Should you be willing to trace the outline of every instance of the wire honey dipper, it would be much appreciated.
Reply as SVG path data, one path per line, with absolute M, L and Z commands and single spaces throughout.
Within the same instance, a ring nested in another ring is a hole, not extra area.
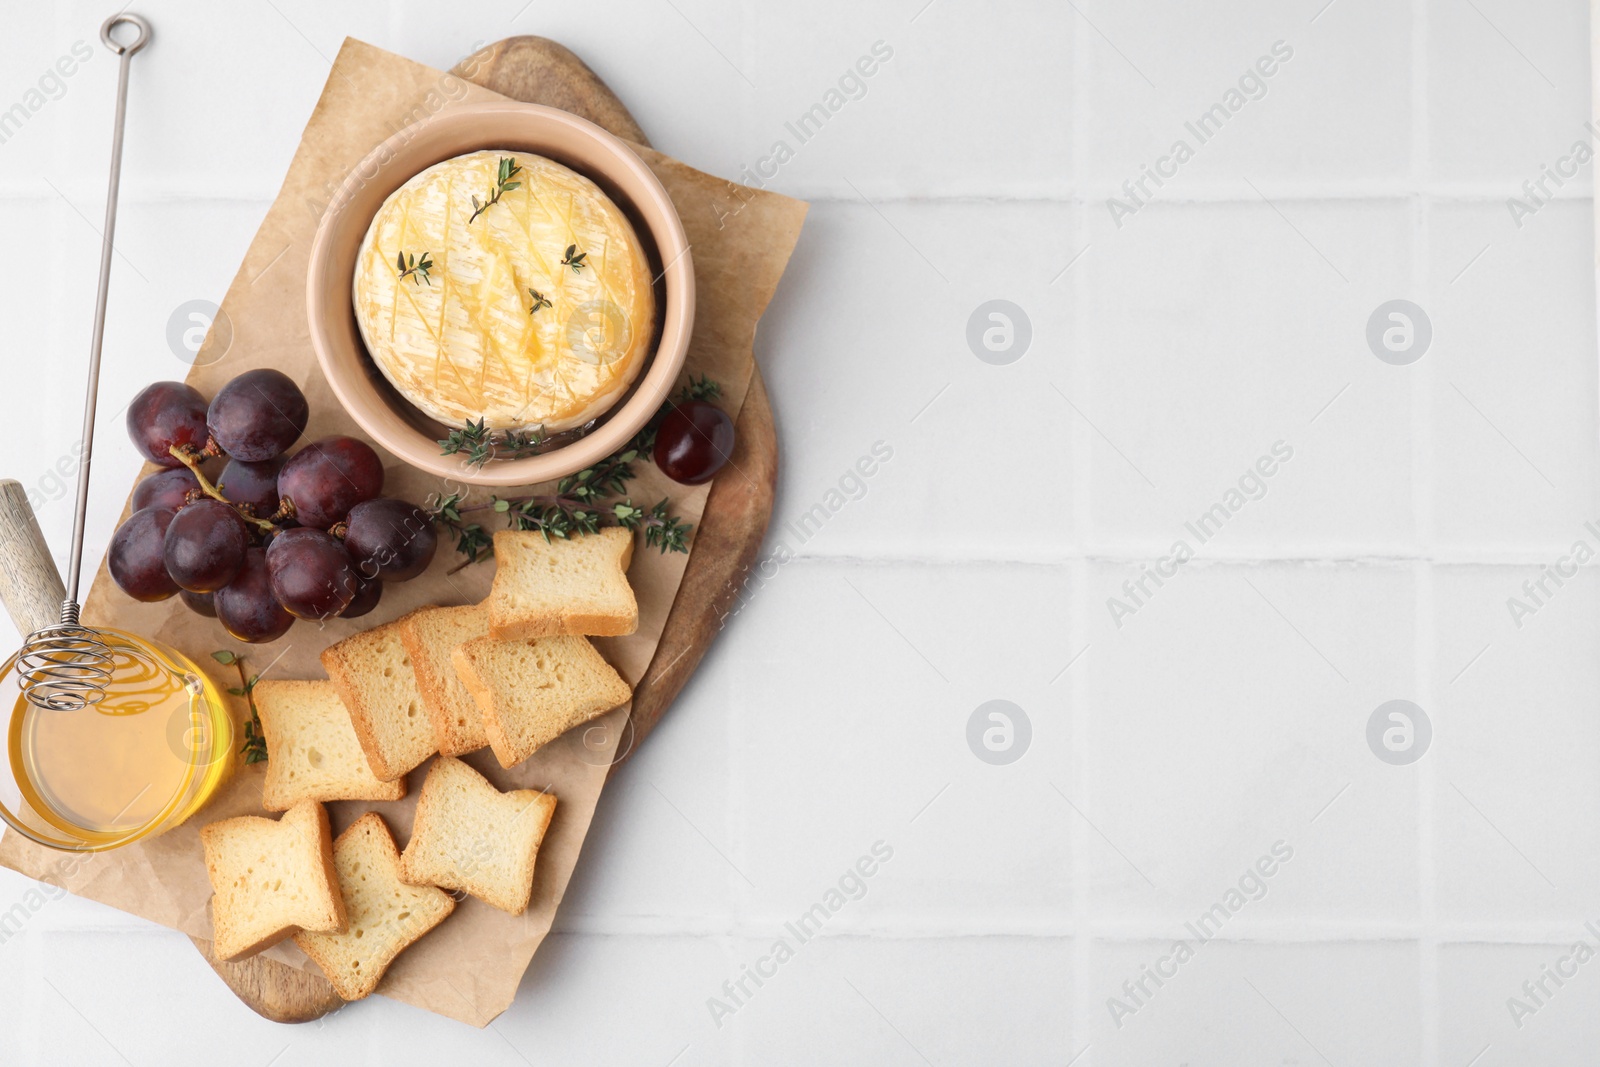
M 29 633 L 16 660 L 21 689 L 30 703 L 42 709 L 65 712 L 77 711 L 102 700 L 113 673 L 114 653 L 98 631 L 80 623 L 79 588 L 98 388 L 117 207 L 130 60 L 150 42 L 151 28 L 141 16 L 123 12 L 106 19 L 100 30 L 101 43 L 120 58 L 109 180 L 82 430 L 83 452 L 77 475 L 73 536 L 68 585 L 64 592 L 58 621 Z M 124 23 L 136 28 L 137 36 L 126 44 L 115 40 L 111 31 Z

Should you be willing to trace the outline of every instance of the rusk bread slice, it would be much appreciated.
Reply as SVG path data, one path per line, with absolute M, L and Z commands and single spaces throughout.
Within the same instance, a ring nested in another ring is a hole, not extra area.
M 348 918 L 347 930 L 337 934 L 297 932 L 294 942 L 319 966 L 340 997 L 347 1001 L 362 999 L 373 991 L 393 959 L 452 913 L 456 903 L 448 893 L 431 886 L 411 886 L 400 881 L 400 854 L 383 819 L 375 812 L 367 812 L 339 836 L 333 846 L 334 863 Z
M 349 715 L 332 683 L 326 680 L 286 681 L 262 680 L 252 689 L 269 753 L 262 799 L 263 806 L 269 811 L 284 811 L 300 800 L 399 800 L 405 796 L 406 784 L 403 777 L 389 783 L 376 778 L 358 741 Z
M 401 877 L 407 882 L 464 891 L 510 914 L 522 914 L 529 902 L 538 850 L 556 807 L 555 796 L 534 789 L 502 793 L 470 766 L 455 758 L 440 757 L 430 769 L 419 794 L 411 838 L 401 858 Z
M 302 800 L 277 820 L 256 816 L 234 817 L 207 825 L 200 830 L 207 871 L 214 893 L 212 904 L 214 954 L 218 959 L 232 960 L 251 955 L 274 944 L 298 930 L 332 933 L 345 929 L 346 911 L 335 873 L 330 827 L 325 809 L 316 801 Z
M 346 638 L 322 651 L 321 660 L 349 713 L 357 737 L 375 776 L 388 782 L 403 776 L 437 751 L 432 722 L 424 707 L 410 658 L 402 642 L 398 625 L 393 622 Z
M 445 756 L 458 755 L 484 747 L 488 743 L 479 708 L 457 674 L 451 659 L 452 649 L 468 640 L 487 635 L 489 626 L 487 606 L 480 604 L 461 607 L 427 607 L 416 610 L 398 620 L 402 641 L 409 655 L 424 705 L 431 719 L 438 751 Z
M 635 542 L 631 530 L 610 526 L 590 534 L 547 539 L 540 532 L 501 530 L 494 534 L 495 577 L 488 601 L 492 636 L 508 641 L 562 634 L 614 636 L 634 633 L 638 624 L 638 605 L 626 575 Z
M 457 647 L 451 655 L 456 671 L 478 704 L 490 746 L 503 767 L 512 767 L 561 734 L 631 699 L 631 687 L 583 636 L 555 636 L 526 641 L 502 641 L 491 638 L 472 639 Z

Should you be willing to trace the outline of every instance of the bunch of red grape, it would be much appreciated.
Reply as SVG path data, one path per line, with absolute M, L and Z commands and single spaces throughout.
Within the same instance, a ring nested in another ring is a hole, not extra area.
M 274 369 L 257 369 L 231 379 L 208 405 L 200 392 L 181 382 L 156 382 L 142 391 L 128 409 L 127 426 L 138 451 L 163 469 L 141 480 L 133 495 L 133 514 L 114 533 L 109 552 L 109 572 L 122 590 L 139 601 L 159 601 L 178 594 L 193 611 L 217 618 L 233 637 L 245 642 L 270 642 L 285 633 L 296 619 L 353 618 L 376 607 L 385 581 L 405 581 L 425 571 L 438 543 L 427 511 L 403 500 L 380 497 L 385 473 L 377 453 L 365 443 L 343 435 L 324 438 L 286 456 L 305 429 L 309 413 L 306 397 L 289 377 Z M 215 485 L 204 475 L 204 462 L 228 457 Z

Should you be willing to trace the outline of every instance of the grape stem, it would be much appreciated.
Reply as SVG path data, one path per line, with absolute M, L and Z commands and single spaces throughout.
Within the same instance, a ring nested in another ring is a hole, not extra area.
M 193 473 L 202 490 L 206 495 L 231 507 L 245 520 L 256 525 L 264 531 L 269 532 L 276 530 L 275 524 L 267 519 L 262 519 L 248 513 L 233 502 L 228 500 L 203 472 L 200 466 L 200 454 L 191 449 L 178 445 L 171 445 L 168 451 Z

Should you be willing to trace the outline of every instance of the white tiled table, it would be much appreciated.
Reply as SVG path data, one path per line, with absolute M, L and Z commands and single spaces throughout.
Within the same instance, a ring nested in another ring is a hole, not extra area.
M 1582 1065 L 1600 1056 L 1600 961 L 1533 1001 L 1523 992 L 1600 918 L 1600 583 L 1586 566 L 1517 627 L 1506 602 L 1580 539 L 1597 548 L 1596 353 L 1590 163 L 1518 228 L 1505 202 L 1584 137 L 1589 107 L 1588 14 L 1580 0 L 1338 0 L 980 5 L 949 0 L 783 5 L 727 0 L 363 4 L 147 2 L 159 39 L 136 70 L 90 545 L 97 559 L 137 463 L 112 414 L 144 381 L 183 373 L 165 340 L 167 316 L 184 300 L 220 298 L 284 170 L 345 33 L 444 68 L 481 41 L 534 31 L 569 43 L 620 93 L 661 148 L 705 169 L 737 177 L 880 40 L 894 54 L 769 183 L 814 205 L 796 256 L 758 339 L 785 450 L 777 524 L 798 523 L 879 442 L 893 454 L 751 596 L 673 712 L 606 796 L 568 900 L 513 1009 L 482 1033 L 378 998 L 307 1028 L 273 1026 L 237 1004 L 181 937 L 74 898 L 52 901 L 0 947 L 0 1063 L 636 1063 Z M 96 53 L 0 150 L 5 472 L 40 489 L 46 534 L 63 549 L 71 510 L 48 470 L 74 439 L 100 210 L 113 66 Z M 0 46 L 2 111 L 108 12 L 80 2 L 12 10 Z M 715 1021 L 708 1004 L 880 840 L 894 856 L 736 1011 Z M 1367 348 L 1368 316 L 1396 297 L 1426 309 L 1434 340 L 1419 362 L 1390 366 Z M 1422 759 L 1393 766 L 1367 747 L 1368 716 L 1392 698 L 1425 708 L 1434 736 Z M 1032 346 L 1009 366 L 980 362 L 965 340 L 969 315 L 991 298 L 1025 309 Z M 1023 759 L 991 766 L 968 748 L 968 716 L 995 698 L 1024 708 L 1032 737 Z M 1294 454 L 1204 545 L 1185 530 L 1279 441 Z M 1206 144 L 1185 131 L 1279 40 L 1293 52 Z M 1197 150 L 1147 204 L 1115 225 L 1106 202 L 1184 136 Z M 1196 555 L 1119 622 L 1106 604 L 1182 538 Z M 1204 944 L 1186 930 L 1280 842 L 1281 861 Z M 1162 985 L 1125 993 L 1183 937 L 1195 950 Z M 0 871 L 0 915 L 34 886 Z

